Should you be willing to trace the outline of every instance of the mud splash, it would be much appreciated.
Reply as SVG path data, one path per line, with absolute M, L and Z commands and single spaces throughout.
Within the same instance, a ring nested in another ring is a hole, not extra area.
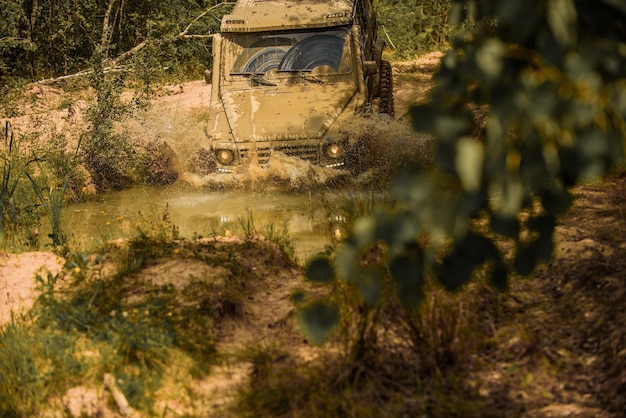
M 341 187 L 351 183 L 353 179 L 351 173 L 345 170 L 340 170 L 325 168 L 312 164 L 308 161 L 288 156 L 275 151 L 270 157 L 268 164 L 264 166 L 249 162 L 235 168 L 233 172 L 228 174 L 214 173 L 203 175 L 191 172 L 186 172 L 181 175 L 181 180 L 194 187 L 205 188 L 211 190 L 238 189 L 238 190 L 259 191 L 288 190 L 293 191 L 310 190 L 322 187 Z
M 211 190 L 237 190 L 260 191 L 285 190 L 293 191 L 312 190 L 319 188 L 338 188 L 368 184 L 376 178 L 390 179 L 401 170 L 413 165 L 429 166 L 432 158 L 433 141 L 431 137 L 415 132 L 408 124 L 392 119 L 385 115 L 374 115 L 367 117 L 355 116 L 344 125 L 343 131 L 348 137 L 350 142 L 358 151 L 348 169 L 333 169 L 321 167 L 308 161 L 276 152 L 271 155 L 268 164 L 261 166 L 251 161 L 235 167 L 232 173 L 225 174 L 213 172 L 208 168 L 210 157 L 207 150 L 208 144 L 203 132 L 204 114 L 197 109 L 193 112 L 169 112 L 151 120 L 144 128 L 153 132 L 147 135 L 163 140 L 174 150 L 180 162 L 180 180 L 193 187 Z
M 383 114 L 366 117 L 356 116 L 350 119 L 344 127 L 344 131 L 348 133 L 351 140 L 360 143 L 360 153 L 359 157 L 364 165 L 365 171 L 369 170 L 378 175 L 393 176 L 402 170 L 415 165 L 426 167 L 431 165 L 433 154 L 434 141 L 431 136 L 416 132 L 408 123 L 391 118 Z

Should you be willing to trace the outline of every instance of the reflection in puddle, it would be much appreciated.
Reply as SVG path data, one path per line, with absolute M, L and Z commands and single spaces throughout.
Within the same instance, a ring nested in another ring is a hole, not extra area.
M 261 234 L 269 224 L 278 232 L 285 228 L 294 242 L 299 260 L 305 260 L 323 249 L 331 240 L 331 225 L 341 221 L 342 216 L 334 216 L 329 219 L 322 200 L 311 197 L 309 193 L 281 192 L 208 191 L 179 184 L 166 188 L 142 187 L 100 195 L 97 200 L 68 206 L 64 210 L 63 230 L 71 241 L 84 248 L 92 248 L 106 241 L 129 235 L 135 231 L 136 226 L 168 216 L 172 223 L 178 227 L 179 235 L 186 239 L 222 235 L 229 231 L 237 235 L 244 235 L 242 224 L 251 221 Z

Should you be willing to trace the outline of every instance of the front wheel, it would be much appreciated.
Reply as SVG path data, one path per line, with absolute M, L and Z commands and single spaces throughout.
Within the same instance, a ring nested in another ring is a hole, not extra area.
M 393 77 L 391 63 L 388 61 L 381 61 L 380 87 L 378 95 L 380 99 L 379 109 L 379 113 L 385 113 L 392 117 L 394 116 L 394 107 L 393 84 Z

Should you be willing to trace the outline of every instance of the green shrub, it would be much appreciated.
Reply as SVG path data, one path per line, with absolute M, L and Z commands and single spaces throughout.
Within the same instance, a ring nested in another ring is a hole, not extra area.
M 379 28 L 379 37 L 387 42 L 387 50 L 400 59 L 405 59 L 418 54 L 445 49 L 454 34 L 455 29 L 448 25 L 448 17 L 451 5 L 451 0 L 377 0 L 376 5 Z
M 70 336 L 52 329 L 40 329 L 25 325 L 22 321 L 14 317 L 12 321 L 0 328 L 0 417 L 16 417 L 35 416 L 45 399 L 79 377 L 84 371 L 81 365 L 72 355 L 73 340 Z
M 91 177 L 98 191 L 112 190 L 121 190 L 135 184 L 138 179 L 138 172 L 143 164 L 139 159 L 139 154 L 135 146 L 127 134 L 115 132 L 115 122 L 121 121 L 131 114 L 132 108 L 121 101 L 120 97 L 123 86 L 123 79 L 119 76 L 106 74 L 104 70 L 102 53 L 95 53 L 92 59 L 93 72 L 90 78 L 92 86 L 96 94 L 96 101 L 89 106 L 87 116 L 90 126 L 81 139 L 83 145 L 81 153 L 85 166 Z

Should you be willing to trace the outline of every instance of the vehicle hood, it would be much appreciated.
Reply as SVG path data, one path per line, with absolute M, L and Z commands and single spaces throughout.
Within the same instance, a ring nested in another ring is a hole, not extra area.
M 335 84 L 309 87 L 297 86 L 286 88 L 259 88 L 225 92 L 222 96 L 225 112 L 235 141 L 267 141 L 297 139 L 319 139 L 325 134 L 355 94 L 357 89 L 352 85 L 339 85 Z
M 310 0 L 285 0 L 279 1 L 239 0 L 230 14 L 223 17 L 220 32 L 254 32 L 336 26 L 351 23 L 352 19 L 355 0 L 334 0 L 330 1 Z

